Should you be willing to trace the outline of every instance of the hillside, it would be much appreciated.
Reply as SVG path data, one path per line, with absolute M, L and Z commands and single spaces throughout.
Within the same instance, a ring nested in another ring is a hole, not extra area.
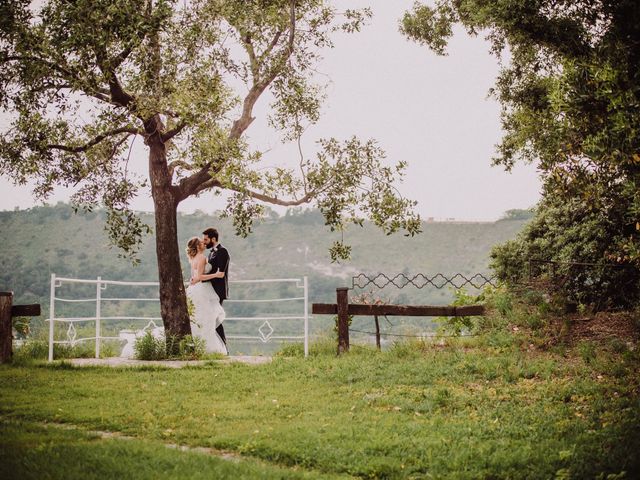
M 235 237 L 230 220 L 202 213 L 180 214 L 178 219 L 180 252 L 190 236 L 198 235 L 205 227 L 213 225 L 221 232 L 221 241 L 232 255 L 231 280 L 309 276 L 311 301 L 328 301 L 335 298 L 335 287 L 351 286 L 351 277 L 361 272 L 394 274 L 401 272 L 413 275 L 420 272 L 432 275 L 439 272 L 448 275 L 458 273 L 467 274 L 488 271 L 488 254 L 492 245 L 514 237 L 527 221 L 522 218 L 486 223 L 424 222 L 422 234 L 412 238 L 400 235 L 386 236 L 370 224 L 345 231 L 345 241 L 352 245 L 352 260 L 341 264 L 332 264 L 326 249 L 339 237 L 325 228 L 318 211 L 295 211 L 280 218 L 275 214 L 255 225 L 253 234 L 246 238 Z M 147 237 L 137 266 L 118 256 L 118 250 L 109 247 L 104 230 L 104 213 L 100 212 L 74 214 L 70 205 L 60 203 L 55 206 L 36 207 L 28 210 L 0 212 L 0 260 L 3 266 L 0 276 L 0 290 L 14 290 L 17 302 L 38 302 L 47 307 L 51 273 L 68 277 L 94 279 L 98 276 L 111 280 L 157 280 L 154 236 Z M 400 291 L 388 288 L 382 293 L 396 301 L 409 300 L 424 303 L 445 303 L 450 295 L 449 290 L 407 288 Z M 153 215 L 144 214 L 145 221 L 153 226 Z M 185 274 L 189 270 L 185 255 L 182 260 Z

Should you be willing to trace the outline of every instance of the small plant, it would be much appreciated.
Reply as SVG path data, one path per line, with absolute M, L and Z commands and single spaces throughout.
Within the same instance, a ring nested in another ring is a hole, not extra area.
M 338 332 L 338 315 L 334 316 L 334 331 L 336 335 L 336 339 L 337 338 Z M 347 324 L 350 328 L 353 320 L 353 316 L 351 315 L 348 316 L 348 320 Z
M 280 351 L 276 352 L 275 356 L 280 357 L 304 357 L 304 345 L 301 343 L 289 343 L 280 348 Z
M 40 340 L 27 340 L 24 344 L 16 348 L 13 358 L 14 363 L 28 363 L 34 360 L 45 360 L 48 358 L 49 348 L 48 341 Z M 95 342 L 81 342 L 74 345 L 54 343 L 53 352 L 54 359 L 87 358 L 91 358 L 95 357 Z M 103 341 L 101 345 L 101 357 L 108 357 L 116 355 L 116 343 L 108 341 Z
M 472 331 L 475 325 L 475 319 L 478 317 L 460 316 L 455 316 L 453 317 L 438 317 L 436 321 L 441 322 L 441 330 L 456 336 L 460 336 L 463 331 Z M 457 306 L 461 306 L 477 304 L 484 297 L 471 295 L 462 289 L 454 289 L 454 300 L 451 305 Z
M 162 360 L 167 358 L 167 347 L 164 338 L 157 338 L 152 335 L 151 332 L 146 332 L 145 335 L 137 339 L 134 345 L 135 358 L 139 360 Z
M 30 323 L 31 317 L 13 317 L 12 322 L 12 326 L 16 333 L 15 338 L 20 339 L 26 339 L 30 332 Z
M 581 341 L 577 347 L 579 353 L 584 362 L 588 364 L 592 363 L 596 357 L 596 351 L 595 346 L 592 342 L 588 341 Z
M 206 345 L 204 340 L 199 337 L 195 337 L 191 335 L 187 335 L 180 340 L 178 346 L 179 357 L 183 360 L 196 360 L 202 358 L 206 352 Z
M 166 360 L 170 359 L 181 360 L 195 360 L 203 358 L 206 352 L 206 346 L 205 342 L 202 338 L 189 335 L 179 338 L 175 336 L 161 337 L 154 337 L 151 332 L 146 332 L 145 335 L 137 339 L 134 346 L 135 358 L 139 360 Z
M 199 327 L 200 327 L 200 323 L 199 325 L 195 320 L 195 305 L 190 297 L 187 297 L 187 310 L 189 318 L 191 323 Z

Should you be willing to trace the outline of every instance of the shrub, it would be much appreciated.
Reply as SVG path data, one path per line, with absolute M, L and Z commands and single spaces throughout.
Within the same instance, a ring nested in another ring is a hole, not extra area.
M 623 253 L 615 253 L 624 242 L 628 219 L 624 216 L 611 214 L 593 208 L 587 202 L 575 200 L 561 202 L 548 199 L 539 205 L 534 218 L 516 238 L 494 247 L 491 253 L 491 266 L 499 279 L 510 285 L 535 283 L 553 296 L 558 295 L 565 304 L 582 304 L 590 306 L 595 310 L 628 308 L 640 305 L 640 270 L 631 263 L 631 258 Z
M 202 358 L 206 352 L 206 344 L 203 338 L 187 335 L 180 340 L 178 346 L 178 354 L 181 360 L 196 360 Z
M 146 332 L 145 335 L 137 339 L 134 344 L 135 358 L 139 360 L 162 360 L 167 358 L 167 352 L 166 354 L 167 347 L 164 338 L 157 338 L 153 336 L 151 332 Z
M 206 346 L 205 341 L 201 338 L 188 335 L 181 338 L 170 336 L 168 338 L 162 337 L 156 337 L 150 332 L 146 332 L 145 335 L 137 339 L 134 345 L 135 358 L 139 360 L 165 360 L 169 359 L 186 360 L 197 360 L 202 358 L 206 352 Z

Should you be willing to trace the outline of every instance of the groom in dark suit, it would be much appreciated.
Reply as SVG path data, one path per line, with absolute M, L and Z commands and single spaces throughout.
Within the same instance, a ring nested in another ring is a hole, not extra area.
M 212 273 L 219 272 L 223 272 L 223 277 L 210 280 L 214 290 L 218 296 L 222 305 L 224 300 L 228 297 L 228 276 L 230 257 L 228 251 L 219 242 L 219 235 L 216 229 L 210 227 L 203 231 L 203 239 L 206 247 L 211 250 L 207 261 L 212 265 Z M 221 323 L 216 329 L 216 331 L 226 346 L 226 339 L 223 326 Z

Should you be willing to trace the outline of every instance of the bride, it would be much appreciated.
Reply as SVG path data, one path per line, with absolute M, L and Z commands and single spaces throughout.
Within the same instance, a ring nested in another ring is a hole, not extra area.
M 211 273 L 212 266 L 207 261 L 204 255 L 205 246 L 203 241 L 197 237 L 193 237 L 188 241 L 186 251 L 190 263 L 192 284 L 186 289 L 187 297 L 192 301 L 195 311 L 192 320 L 192 334 L 203 339 L 206 345 L 206 351 L 210 353 L 219 353 L 228 354 L 226 346 L 220 337 L 216 332 L 216 328 L 224 321 L 225 313 L 220 303 L 219 298 L 212 286 L 208 281 L 214 278 L 221 278 L 224 274 L 220 272 Z

